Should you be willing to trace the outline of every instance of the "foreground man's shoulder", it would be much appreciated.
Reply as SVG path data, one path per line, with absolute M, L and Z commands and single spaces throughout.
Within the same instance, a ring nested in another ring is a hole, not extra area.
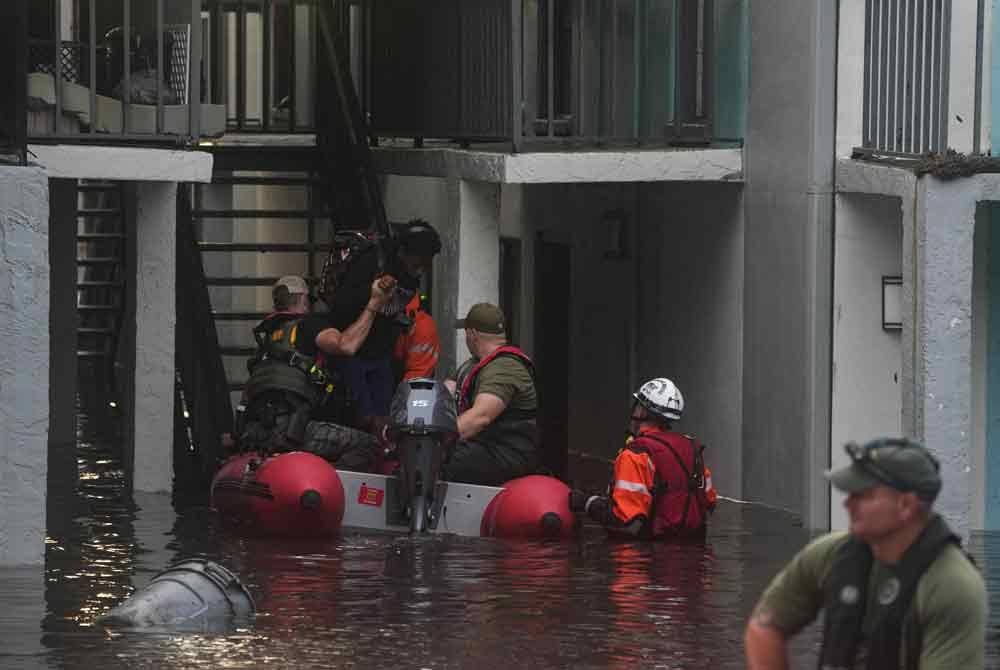
M 918 587 L 918 601 L 921 605 L 964 608 L 973 606 L 977 603 L 982 603 L 985 608 L 986 592 L 984 579 L 978 569 L 957 545 L 947 545 L 928 568 Z

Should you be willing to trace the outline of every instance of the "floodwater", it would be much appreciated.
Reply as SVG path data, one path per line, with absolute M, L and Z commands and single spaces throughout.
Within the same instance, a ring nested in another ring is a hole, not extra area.
M 53 482 L 45 568 L 0 570 L 0 668 L 476 668 L 693 668 L 744 668 L 741 643 L 743 624 L 758 594 L 787 558 L 809 538 L 786 513 L 725 502 L 715 514 L 706 545 L 609 544 L 599 530 L 589 527 L 573 542 L 519 542 L 439 536 L 417 537 L 351 532 L 327 541 L 303 542 L 242 538 L 230 532 L 204 504 L 173 505 L 170 496 L 126 495 L 115 440 L 88 434 L 85 425 L 78 448 L 79 484 Z M 258 615 L 250 626 L 224 634 L 113 633 L 93 624 L 96 617 L 134 592 L 171 562 L 200 556 L 218 561 L 238 573 L 257 601 Z M 1000 665 L 1000 536 L 974 537 L 973 550 L 986 572 L 994 605 L 988 651 L 993 667 Z M 794 641 L 792 667 L 814 667 L 818 635 L 815 626 Z

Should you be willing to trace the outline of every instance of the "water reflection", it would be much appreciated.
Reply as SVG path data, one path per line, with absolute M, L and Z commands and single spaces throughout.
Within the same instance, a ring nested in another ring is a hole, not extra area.
M 235 536 L 198 502 L 175 508 L 168 496 L 126 494 L 114 439 L 84 430 L 72 478 L 50 485 L 49 532 L 45 569 L 0 571 L 0 668 L 148 667 L 153 668 L 319 667 L 504 668 L 518 667 L 629 668 L 742 668 L 742 626 L 757 595 L 778 568 L 809 538 L 785 515 L 764 509 L 722 504 L 705 543 L 684 545 L 608 543 L 599 531 L 589 528 L 573 543 L 511 542 L 442 536 L 411 537 L 349 532 L 329 541 L 283 541 Z M 93 624 L 95 618 L 145 584 L 169 563 L 194 556 L 218 560 L 238 574 L 256 598 L 259 614 L 252 627 L 223 635 L 111 633 Z M 977 537 L 972 547 L 985 568 L 995 614 L 1000 606 L 1000 537 Z M 793 651 L 796 667 L 815 664 L 816 628 L 796 640 Z M 999 659 L 997 616 L 993 615 L 989 645 L 990 658 Z

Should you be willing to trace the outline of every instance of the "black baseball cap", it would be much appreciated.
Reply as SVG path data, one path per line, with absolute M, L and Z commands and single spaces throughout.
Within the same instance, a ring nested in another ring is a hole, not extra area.
M 844 446 L 851 459 L 850 465 L 825 473 L 827 478 L 839 490 L 846 493 L 859 493 L 879 485 L 884 485 L 903 492 L 913 492 L 923 499 L 929 501 L 936 499 L 942 485 L 938 462 L 928 449 L 919 443 L 906 438 L 880 438 L 871 441 L 862 446 L 852 442 Z

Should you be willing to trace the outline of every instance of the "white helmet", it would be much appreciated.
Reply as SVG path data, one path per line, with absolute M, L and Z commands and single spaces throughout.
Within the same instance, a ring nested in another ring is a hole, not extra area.
M 679 420 L 683 412 L 684 402 L 681 392 L 672 381 L 666 378 L 655 378 L 643 384 L 633 396 L 637 402 L 654 415 L 670 420 Z

